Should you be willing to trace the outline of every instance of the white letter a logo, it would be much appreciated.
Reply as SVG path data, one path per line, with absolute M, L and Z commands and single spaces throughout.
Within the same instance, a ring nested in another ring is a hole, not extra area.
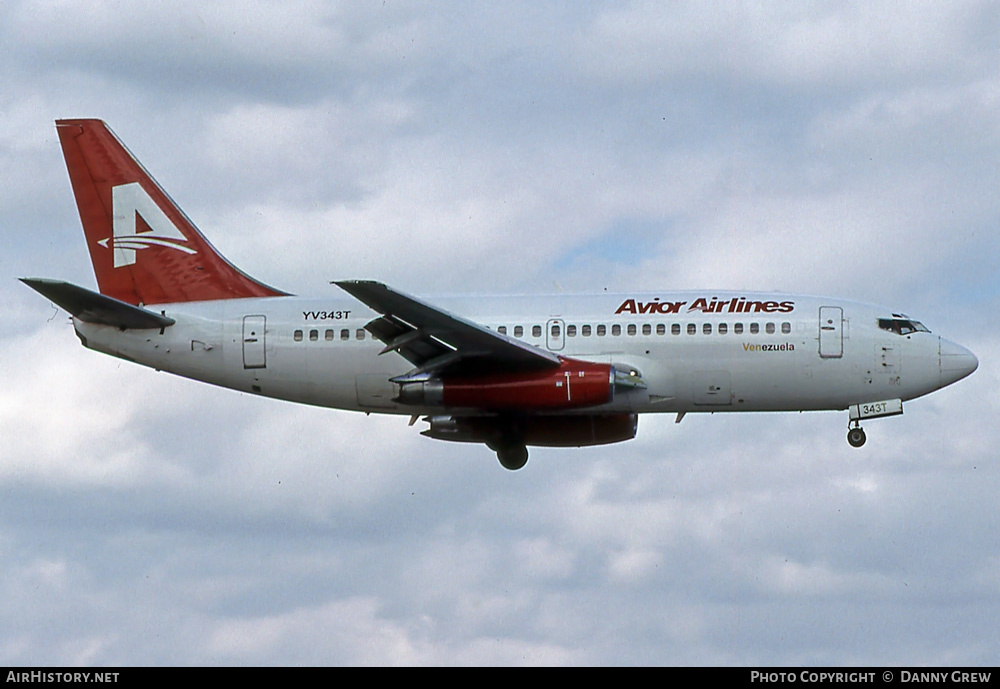
M 187 240 L 138 182 L 112 187 L 113 225 L 113 238 L 104 239 L 98 243 L 107 248 L 109 239 L 113 241 L 114 267 L 117 268 L 134 264 L 136 260 L 136 250 L 144 249 L 154 246 L 176 249 L 189 254 L 196 254 L 195 250 L 185 245 Z M 137 215 L 141 217 L 151 231 L 139 232 L 137 226 Z

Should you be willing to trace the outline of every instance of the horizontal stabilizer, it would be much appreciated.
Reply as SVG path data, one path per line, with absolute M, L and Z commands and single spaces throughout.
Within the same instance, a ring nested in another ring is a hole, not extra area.
M 176 320 L 63 281 L 34 278 L 19 278 L 22 282 L 46 297 L 78 319 L 89 323 L 114 326 L 123 329 L 144 329 L 163 328 L 174 324 Z

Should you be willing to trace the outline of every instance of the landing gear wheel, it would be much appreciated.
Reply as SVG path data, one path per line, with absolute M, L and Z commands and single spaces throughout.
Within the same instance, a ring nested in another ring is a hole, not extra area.
M 514 445 L 512 446 L 507 446 L 497 450 L 497 456 L 502 466 L 506 469 L 513 471 L 520 469 L 526 464 L 528 457 L 528 453 L 527 448 L 523 445 Z
M 863 429 L 859 427 L 850 428 L 847 435 L 847 442 L 853 447 L 858 448 L 864 445 L 866 441 L 866 435 Z

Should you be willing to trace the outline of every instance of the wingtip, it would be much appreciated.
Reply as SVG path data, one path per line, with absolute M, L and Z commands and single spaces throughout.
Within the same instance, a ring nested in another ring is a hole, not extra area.
M 353 280 L 335 280 L 330 282 L 344 290 L 353 294 L 352 290 L 360 288 L 380 288 L 387 289 L 386 285 L 378 281 L 372 280 Z
M 27 286 L 37 290 L 39 286 L 42 286 L 48 283 L 54 282 L 54 281 L 42 278 L 37 278 L 19 277 L 17 279 Z

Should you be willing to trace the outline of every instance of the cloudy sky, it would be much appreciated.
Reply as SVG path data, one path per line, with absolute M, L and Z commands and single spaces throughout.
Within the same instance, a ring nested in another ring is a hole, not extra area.
M 243 3 L 21 2 L 0 2 L 0 295 L 0 664 L 995 664 L 1000 648 L 999 386 L 1000 254 L 1000 7 L 994 3 L 595 3 L 281 2 Z M 889 304 L 975 351 L 982 363 L 971 379 L 906 406 L 905 416 L 871 422 L 863 451 L 847 447 L 845 414 L 643 417 L 635 441 L 592 450 L 535 449 L 525 470 L 507 473 L 487 449 L 422 439 L 404 420 L 301 407 L 174 378 L 80 348 L 65 316 L 14 278 L 39 275 L 95 286 L 52 120 L 61 117 L 104 118 L 226 256 L 262 281 L 299 294 L 331 294 L 330 279 L 373 278 L 415 294 L 706 288 L 820 293 Z

